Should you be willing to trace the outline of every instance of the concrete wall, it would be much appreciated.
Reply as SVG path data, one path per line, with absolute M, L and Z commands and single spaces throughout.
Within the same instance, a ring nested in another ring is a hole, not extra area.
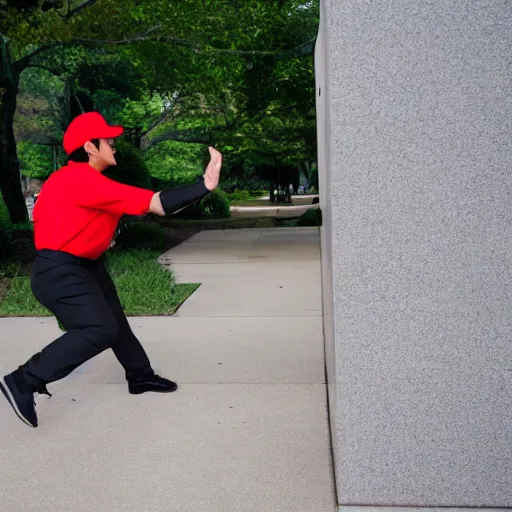
M 326 16 L 322 16 L 315 51 L 315 73 L 317 81 L 316 87 L 317 101 L 317 132 L 319 144 L 323 146 L 318 155 L 318 167 L 322 172 L 322 178 L 319 182 L 320 205 L 322 209 L 323 225 L 321 240 L 322 266 L 324 334 L 326 353 L 326 359 L 330 404 L 333 413 L 336 409 L 336 404 L 334 400 L 336 393 L 334 376 L 335 372 L 335 355 L 333 306 L 332 243 L 332 230 L 331 201 L 326 199 L 330 197 L 329 188 L 331 181 L 330 153 L 328 149 L 328 142 L 330 138 L 330 119 L 328 107 L 329 83 L 327 79 L 329 62 L 328 55 L 328 44 L 326 20 Z M 335 414 L 331 414 L 331 429 L 335 428 L 334 418 Z M 338 441 L 334 437 L 333 442 Z
M 338 496 L 341 505 L 495 507 L 512 507 L 512 1 L 502 0 L 386 0 L 322 0 L 322 23 L 316 50 L 317 92 L 319 124 L 321 205 L 323 211 L 322 246 L 326 350 Z

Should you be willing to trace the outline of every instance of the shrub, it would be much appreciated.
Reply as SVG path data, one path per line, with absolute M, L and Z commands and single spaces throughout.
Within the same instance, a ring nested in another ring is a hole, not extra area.
M 19 141 L 17 146 L 18 155 L 20 164 L 20 169 L 23 175 L 29 178 L 46 180 L 53 171 L 53 163 L 52 148 L 49 146 L 45 146 L 25 141 Z
M 236 189 L 227 195 L 231 201 L 244 201 L 256 198 L 259 198 L 268 195 L 268 191 L 262 190 L 244 190 Z
M 320 208 L 316 208 L 314 209 L 310 209 L 303 213 L 299 218 L 297 222 L 298 226 L 322 226 L 322 213 Z
M 259 193 L 263 190 L 262 195 L 270 189 L 270 182 L 266 180 L 262 180 L 251 177 L 244 177 L 242 178 L 233 179 L 229 179 L 222 180 L 221 185 L 223 190 L 230 193 L 236 190 L 254 191 Z
M 4 258 L 8 255 L 11 244 L 11 233 L 9 227 L 4 224 L 0 224 L 0 258 Z
M 269 193 L 268 192 L 267 190 L 250 190 L 249 193 L 251 197 L 255 198 L 259 198 L 264 196 Z
M 139 151 L 129 142 L 123 139 L 116 140 L 117 151 L 116 156 L 117 166 L 107 169 L 104 174 L 108 177 L 122 183 L 147 189 L 151 189 L 151 180 L 148 168 L 144 162 Z
M 200 202 L 207 216 L 205 218 L 217 219 L 228 218 L 231 216 L 230 205 L 228 197 L 226 193 L 222 190 L 217 188 L 210 194 Z
M 234 191 L 229 194 L 228 193 L 228 198 L 232 201 L 239 201 L 248 200 L 252 197 L 250 192 L 246 190 L 242 190 L 236 189 Z
M 230 202 L 227 194 L 221 189 L 218 188 L 200 201 L 184 209 L 177 214 L 175 218 L 200 220 L 211 219 L 221 219 L 231 217 Z
M 128 219 L 124 219 L 120 225 L 120 230 L 119 234 L 116 238 L 116 243 L 115 247 L 122 250 L 129 249 L 136 249 L 147 250 L 164 251 L 166 244 L 166 231 L 164 227 L 157 223 L 153 222 L 143 221 Z
M 7 208 L 7 207 L 4 201 L 1 192 L 0 194 L 0 225 L 5 225 L 10 224 L 10 220 L 9 215 Z
M 166 189 L 171 188 L 174 186 L 172 182 L 168 180 L 163 180 L 159 178 L 155 178 L 154 176 L 150 176 L 151 189 L 157 191 L 161 191 Z
M 0 193 L 0 258 L 6 257 L 10 249 L 12 239 L 11 235 L 12 231 L 12 228 L 7 208 Z

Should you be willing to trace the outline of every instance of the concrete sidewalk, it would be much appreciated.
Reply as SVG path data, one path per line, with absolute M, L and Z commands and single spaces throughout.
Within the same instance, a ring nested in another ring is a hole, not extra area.
M 109 350 L 85 364 L 67 378 L 49 386 L 52 398 L 37 397 L 40 427 L 34 430 L 23 425 L 4 402 L 0 400 L 0 510 L 8 512 L 132 512 L 160 511 L 201 512 L 335 512 L 335 502 L 327 414 L 321 312 L 319 244 L 317 228 L 278 228 L 269 230 L 203 231 L 161 257 L 162 264 L 171 263 L 179 281 L 203 283 L 174 317 L 130 318 L 130 324 L 145 346 L 157 371 L 178 381 L 181 389 L 170 395 L 129 396 L 121 368 Z M 0 319 L 0 372 L 11 370 L 60 333 L 53 319 Z
M 246 218 L 257 217 L 274 217 L 282 219 L 298 217 L 310 209 L 315 209 L 319 208 L 319 204 L 307 204 L 280 206 L 271 205 L 267 206 L 231 206 L 230 208 L 231 212 L 234 217 L 242 217 Z

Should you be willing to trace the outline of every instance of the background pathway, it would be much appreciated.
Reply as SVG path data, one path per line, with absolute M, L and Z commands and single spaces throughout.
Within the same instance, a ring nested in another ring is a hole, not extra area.
M 203 231 L 161 257 L 162 264 L 171 263 L 179 281 L 203 283 L 174 317 L 130 318 L 131 325 L 147 349 L 157 371 L 180 382 L 180 391 L 169 395 L 129 396 L 121 368 L 109 351 L 88 362 L 64 380 L 49 386 L 53 398 L 37 397 L 40 428 L 30 429 L 17 420 L 6 404 L 0 401 L 0 500 L 2 510 L 13 512 L 94 512 L 98 511 L 121 512 L 172 511 L 189 512 L 335 512 L 335 501 L 327 417 L 323 354 L 318 230 L 314 228 L 279 228 L 266 230 Z M 0 319 L 0 371 L 10 370 L 60 333 L 53 319 L 17 319 Z

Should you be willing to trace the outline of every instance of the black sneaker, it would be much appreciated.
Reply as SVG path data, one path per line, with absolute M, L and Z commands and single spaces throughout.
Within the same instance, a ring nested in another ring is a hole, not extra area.
M 129 389 L 129 393 L 134 394 L 141 394 L 145 392 L 153 392 L 168 393 L 177 390 L 178 386 L 175 382 L 161 377 L 155 374 L 150 376 L 143 380 L 133 381 L 128 382 Z
M 39 425 L 35 408 L 34 393 L 27 388 L 19 386 L 12 373 L 0 379 L 0 389 L 12 407 L 17 416 L 26 424 L 35 428 Z

